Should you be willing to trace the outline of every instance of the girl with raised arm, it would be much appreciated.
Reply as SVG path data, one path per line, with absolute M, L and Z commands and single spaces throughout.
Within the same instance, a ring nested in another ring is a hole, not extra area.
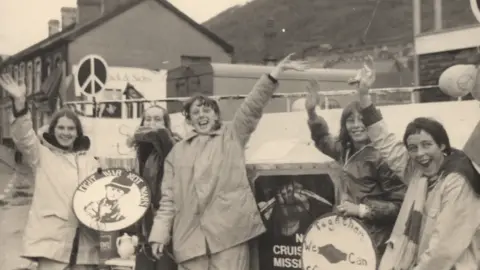
M 389 132 L 379 110 L 373 105 L 369 95 L 369 89 L 375 78 L 372 60 L 372 64 L 366 66 L 359 72 L 358 89 L 362 118 L 373 146 L 377 149 L 385 161 L 408 186 L 407 192 L 384 255 L 380 264 L 380 270 L 404 269 L 425 270 L 474 270 L 478 268 L 477 264 L 479 252 L 474 239 L 474 235 L 480 227 L 480 179 L 470 160 L 464 152 L 451 147 L 448 135 L 442 124 L 433 119 L 421 117 L 415 119 L 407 125 L 402 141 L 398 141 L 393 134 Z
M 38 262 L 38 270 L 91 269 L 96 269 L 99 262 L 99 237 L 98 233 L 80 225 L 73 211 L 72 204 L 73 195 L 78 185 L 88 176 L 96 172 L 99 167 L 94 157 L 88 153 L 90 142 L 89 138 L 83 134 L 83 129 L 80 121 L 76 114 L 66 109 L 62 109 L 54 114 L 47 130 L 38 136 L 33 129 L 32 120 L 26 102 L 26 89 L 24 85 L 19 85 L 8 75 L 2 75 L 0 79 L 0 86 L 9 93 L 13 101 L 13 114 L 15 119 L 11 125 L 11 132 L 12 138 L 18 150 L 22 153 L 24 162 L 30 166 L 34 172 L 35 186 L 32 205 L 23 237 L 24 257 Z
M 336 210 L 343 214 L 360 218 L 373 238 L 379 257 L 384 253 L 385 243 L 389 237 L 398 214 L 405 193 L 406 187 L 381 158 L 379 153 L 373 146 L 368 137 L 367 131 L 360 114 L 360 103 L 352 102 L 344 108 L 340 120 L 340 131 L 338 137 L 333 137 L 330 133 L 328 125 L 324 119 L 316 113 L 315 109 L 320 100 L 318 93 L 321 89 L 314 79 L 308 86 L 309 93 L 305 103 L 311 135 L 317 149 L 331 157 L 344 167 L 338 191 Z
M 223 124 L 220 119 L 220 111 L 217 101 L 205 96 L 193 96 L 184 106 L 184 114 L 187 120 L 193 127 L 194 131 L 183 140 L 175 145 L 165 161 L 160 205 L 155 218 L 150 238 L 154 254 L 158 257 L 162 255 L 164 246 L 173 241 L 173 254 L 181 270 L 210 270 L 215 269 L 246 270 L 250 269 L 249 248 L 248 241 L 263 233 L 265 228 L 254 197 L 251 186 L 246 174 L 244 149 L 262 115 L 262 111 L 277 88 L 277 78 L 283 71 L 292 69 L 303 70 L 305 65 L 290 60 L 291 54 L 277 65 L 269 75 L 262 76 L 237 111 L 231 123 Z

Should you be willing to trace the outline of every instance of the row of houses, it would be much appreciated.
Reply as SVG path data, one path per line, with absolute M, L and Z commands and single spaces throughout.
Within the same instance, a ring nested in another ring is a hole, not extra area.
M 57 100 L 77 100 L 73 88 L 59 96 L 58 89 L 59 83 L 54 82 L 72 73 L 72 67 L 88 54 L 99 54 L 108 62 L 109 66 L 134 67 L 157 70 L 162 69 L 169 69 L 190 63 L 203 62 L 232 63 L 234 50 L 232 46 L 182 12 L 166 0 L 77 0 L 77 8 L 61 8 L 61 22 L 52 20 L 45 27 L 49 27 L 49 37 L 11 56 L 0 63 L 0 73 L 10 73 L 14 79 L 24 81 L 29 95 L 42 95 L 47 97 L 52 105 Z M 0 143 L 11 144 L 8 124 L 11 109 L 5 92 L 0 88 L 0 100 L 2 100 L 0 112 Z M 33 106 L 31 110 L 34 117 L 34 127 L 38 128 L 47 122 L 55 107 L 40 108 Z

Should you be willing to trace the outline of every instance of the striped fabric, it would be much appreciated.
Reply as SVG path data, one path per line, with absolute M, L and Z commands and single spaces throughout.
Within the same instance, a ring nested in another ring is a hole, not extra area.
M 418 246 L 423 219 L 423 209 L 425 204 L 428 187 L 428 181 L 426 177 L 422 177 L 412 181 L 409 186 L 401 209 L 394 228 L 389 243 L 380 263 L 379 270 L 406 270 L 411 269 L 416 262 L 418 253 Z

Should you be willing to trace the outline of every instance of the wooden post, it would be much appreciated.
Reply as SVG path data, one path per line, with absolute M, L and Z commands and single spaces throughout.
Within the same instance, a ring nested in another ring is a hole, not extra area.
M 437 31 L 441 30 L 443 27 L 443 17 L 442 4 L 442 0 L 434 0 L 434 30 Z

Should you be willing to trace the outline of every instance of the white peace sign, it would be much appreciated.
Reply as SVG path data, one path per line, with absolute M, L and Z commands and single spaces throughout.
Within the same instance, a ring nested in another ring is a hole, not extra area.
M 76 82 L 80 89 L 83 94 L 89 96 L 94 96 L 96 95 L 105 89 L 106 84 L 108 76 L 108 66 L 105 60 L 101 57 L 97 55 L 88 55 L 81 60 L 76 73 Z

